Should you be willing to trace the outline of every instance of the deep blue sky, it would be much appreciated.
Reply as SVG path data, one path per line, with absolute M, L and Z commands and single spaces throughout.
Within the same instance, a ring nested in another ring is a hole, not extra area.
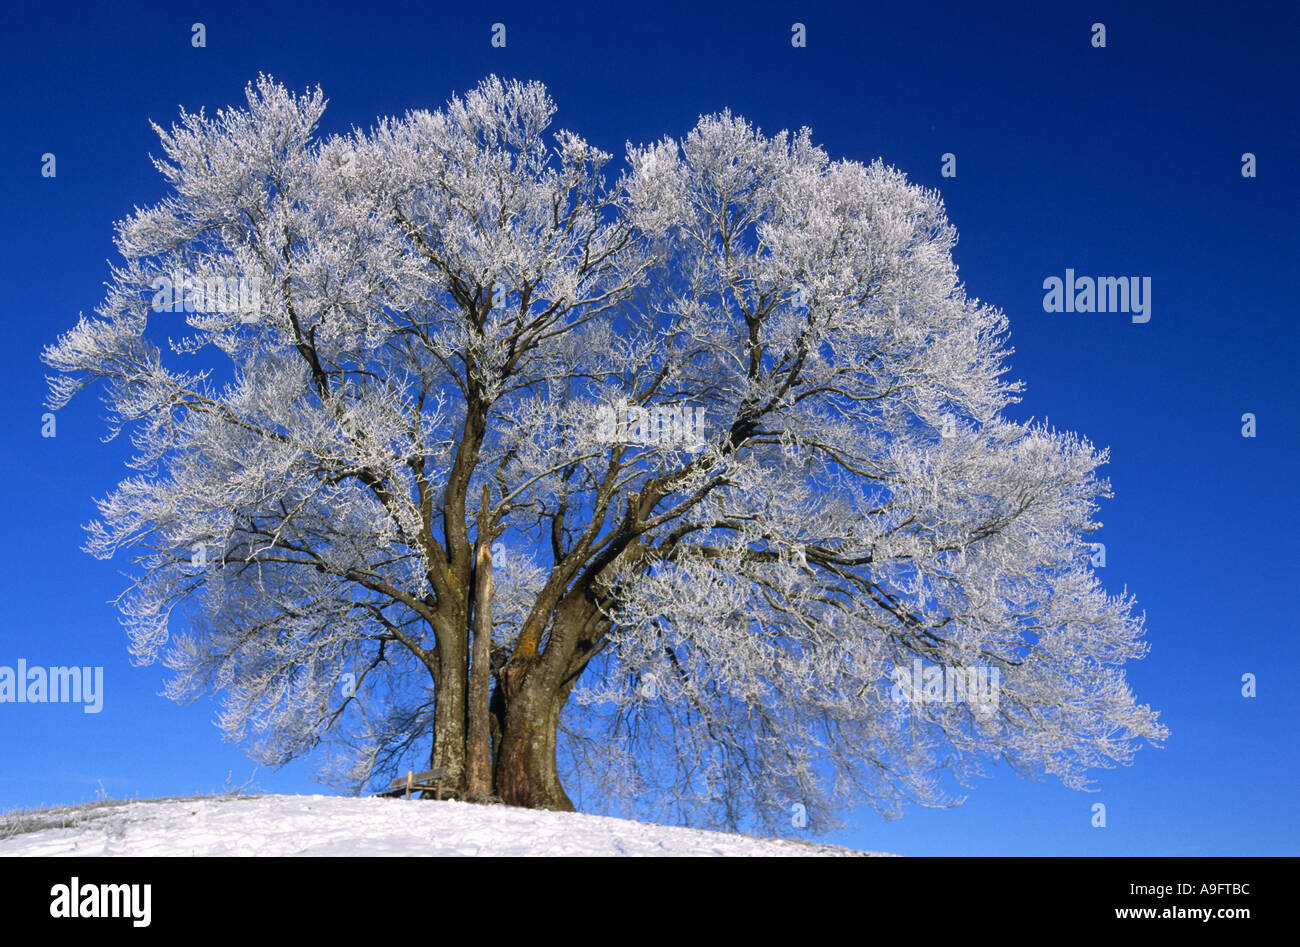
M 243 105 L 243 86 L 263 70 L 297 90 L 320 83 L 330 101 L 322 130 L 339 131 L 415 107 L 436 108 L 489 73 L 544 81 L 560 107 L 557 121 L 619 156 L 624 142 L 683 135 L 702 113 L 729 107 L 769 132 L 808 125 L 833 158 L 884 159 L 942 193 L 961 238 L 955 254 L 969 293 L 1004 308 L 1011 322 L 1011 374 L 1028 385 L 1014 416 L 1044 418 L 1111 448 L 1115 497 L 1101 508 L 1108 588 L 1135 592 L 1147 616 L 1151 655 L 1129 671 L 1138 698 L 1157 707 L 1173 733 L 1165 749 L 1142 749 L 1133 767 L 1099 772 L 1094 795 L 993 770 L 961 808 L 911 811 L 896 823 L 858 812 L 859 828 L 829 840 L 907 854 L 1232 855 L 1300 852 L 1296 589 L 1297 488 L 1296 305 L 1300 149 L 1297 134 L 1298 7 L 1290 5 L 985 4 L 739 3 L 400 5 L 260 2 L 232 11 L 227 4 L 21 4 L 6 11 L 3 45 L 3 285 L 8 297 L 0 436 L 8 474 L 0 564 L 0 665 L 104 665 L 105 710 L 88 716 L 75 706 L 0 704 L 0 807 L 86 801 L 102 786 L 114 797 L 193 793 L 245 781 L 256 767 L 212 727 L 213 703 L 179 707 L 160 697 L 164 668 L 132 668 L 111 599 L 123 586 L 117 568 L 78 551 L 94 504 L 122 475 L 123 444 L 104 445 L 97 399 L 80 399 L 59 415 L 57 438 L 40 437 L 45 370 L 37 353 L 101 299 L 115 220 L 165 194 L 147 155 L 160 152 L 147 120 L 171 124 L 179 107 Z M 1152 320 L 1136 326 L 1126 314 L 1044 313 L 1042 280 L 1075 273 L 1152 277 Z M 321 792 L 306 765 L 256 774 L 267 792 Z M 489 46 L 491 23 L 507 24 L 507 48 Z M 791 23 L 806 23 L 808 48 L 791 48 Z M 206 23 L 207 48 L 190 47 L 190 24 Z M 1257 155 L 1258 178 L 1242 178 L 1241 153 Z M 1258 697 L 1241 697 L 1241 675 L 1258 674 Z M 1258 437 L 1241 437 L 1242 413 L 1258 415 Z M 957 178 L 940 177 L 942 153 L 957 155 Z M 1107 805 L 1107 828 L 1091 827 L 1092 803 Z M 1092 47 L 1090 24 L 1106 24 L 1107 48 Z M 45 152 L 57 155 L 57 178 L 39 174 Z

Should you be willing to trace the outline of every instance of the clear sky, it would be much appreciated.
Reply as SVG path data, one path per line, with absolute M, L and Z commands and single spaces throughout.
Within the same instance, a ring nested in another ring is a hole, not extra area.
M 1011 373 L 1028 387 L 1012 416 L 1044 418 L 1111 448 L 1115 498 L 1102 506 L 1106 586 L 1135 593 L 1146 615 L 1151 656 L 1129 668 L 1130 685 L 1172 731 L 1165 749 L 1143 748 L 1132 767 L 1098 772 L 1094 794 L 992 768 L 955 810 L 916 810 L 889 824 L 867 810 L 831 842 L 906 854 L 1293 855 L 1300 851 L 1297 675 L 1297 330 L 1300 9 L 1293 4 L 1004 4 L 808 3 L 483 4 L 267 3 L 18 5 L 6 10 L 3 33 L 2 261 L 10 331 L 2 348 L 0 438 L 8 476 L 0 553 L 0 664 L 104 666 L 104 709 L 91 715 L 74 705 L 0 704 L 0 808 L 86 801 L 102 789 L 114 798 L 209 791 L 247 781 L 257 767 L 212 727 L 213 703 L 180 707 L 159 696 L 165 668 L 132 668 L 113 606 L 127 564 L 99 562 L 79 551 L 94 502 L 122 477 L 126 444 L 107 444 L 96 398 L 80 398 L 58 416 L 56 437 L 41 437 L 45 372 L 37 354 L 99 301 L 114 252 L 112 222 L 166 193 L 148 155 L 161 151 L 147 120 L 167 125 L 185 108 L 243 105 L 243 87 L 263 70 L 297 91 L 320 84 L 330 101 L 321 130 L 330 133 L 414 108 L 435 108 L 489 74 L 544 81 L 560 108 L 556 121 L 619 156 L 624 143 L 684 135 L 700 114 L 729 108 L 769 132 L 807 125 L 833 158 L 883 159 L 942 193 L 960 238 L 955 255 L 969 294 L 1004 308 L 1011 323 Z M 1045 279 L 1079 275 L 1150 277 L 1150 321 L 1136 324 L 1127 313 L 1045 312 Z M 307 763 L 256 771 L 264 792 L 323 792 Z M 1242 696 L 1242 675 L 1256 674 L 1257 697 Z M 206 25 L 206 48 L 191 45 L 193 23 Z M 489 43 L 496 22 L 506 25 L 506 48 Z M 791 45 L 793 23 L 805 24 L 806 47 Z M 1256 415 L 1256 437 L 1242 437 L 1244 413 Z M 944 154 L 955 155 L 956 177 L 941 176 Z M 1096 802 L 1106 805 L 1106 827 L 1092 826 Z M 42 177 L 44 154 L 55 154 L 55 177 Z M 1246 152 L 1255 155 L 1256 177 L 1241 174 Z M 1096 22 L 1105 24 L 1105 48 L 1092 45 Z

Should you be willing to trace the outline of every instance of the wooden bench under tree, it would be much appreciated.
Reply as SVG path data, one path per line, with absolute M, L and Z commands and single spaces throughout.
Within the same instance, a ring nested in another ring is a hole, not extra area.
M 437 768 L 418 773 L 410 771 L 404 776 L 393 780 L 389 789 L 374 794 L 379 797 L 405 796 L 409 800 L 413 791 L 433 791 L 436 798 L 441 799 L 441 780 L 445 773 L 445 768 Z

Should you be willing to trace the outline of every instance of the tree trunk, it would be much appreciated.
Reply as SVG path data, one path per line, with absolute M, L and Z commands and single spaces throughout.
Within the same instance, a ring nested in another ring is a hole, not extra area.
M 468 718 L 466 756 L 466 796 L 473 801 L 492 795 L 492 747 L 490 721 L 490 654 L 493 583 L 490 545 L 493 538 L 488 515 L 489 489 L 485 484 L 479 515 L 477 546 L 474 575 L 473 639 L 468 690 Z
M 560 782 L 556 758 L 559 715 L 571 685 L 558 689 L 549 685 L 537 666 L 528 669 L 513 697 L 507 696 L 505 725 L 497 767 L 497 794 L 507 804 L 524 807 L 571 811 L 576 810 Z
M 434 727 L 434 744 L 430 762 L 432 768 L 444 768 L 443 785 L 453 794 L 459 794 L 464 785 L 466 770 L 465 752 L 466 748 L 466 666 L 468 657 L 466 635 L 463 631 L 442 634 L 436 655 L 439 665 L 439 672 L 436 683 L 436 701 Z
M 472 565 L 463 580 L 467 593 L 462 606 L 439 627 L 439 669 L 433 766 L 446 768 L 442 786 L 453 796 L 477 802 L 495 796 L 513 806 L 571 811 L 575 809 L 559 779 L 557 756 L 559 715 L 575 682 L 571 659 L 581 621 L 576 604 L 585 600 L 571 597 L 552 623 L 564 633 L 553 636 L 545 654 L 539 653 L 541 632 L 535 624 L 524 627 L 511 657 L 496 671 L 497 686 L 494 693 L 491 642 L 494 588 L 491 543 L 497 534 L 490 517 L 490 489 L 484 485 Z

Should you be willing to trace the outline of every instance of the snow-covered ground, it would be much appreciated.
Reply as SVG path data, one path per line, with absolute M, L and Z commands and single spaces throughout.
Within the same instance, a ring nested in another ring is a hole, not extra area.
M 840 856 L 878 854 L 804 842 L 767 840 L 738 835 L 663 826 L 585 814 L 536 811 L 445 801 L 313 796 L 258 795 L 95 803 L 77 808 L 0 817 L 0 856 L 518 856 L 541 855 L 578 856 Z

